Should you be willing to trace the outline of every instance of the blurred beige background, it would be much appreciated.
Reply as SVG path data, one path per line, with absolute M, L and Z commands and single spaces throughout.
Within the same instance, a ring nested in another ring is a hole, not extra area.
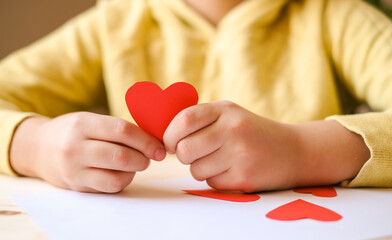
M 88 8 L 94 5 L 97 0 L 0 0 L 0 60 L 13 51 L 22 47 L 33 41 L 38 39 L 63 24 L 66 20 Z

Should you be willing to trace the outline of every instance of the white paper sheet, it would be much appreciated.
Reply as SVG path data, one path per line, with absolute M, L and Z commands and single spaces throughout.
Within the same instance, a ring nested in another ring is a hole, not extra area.
M 339 196 L 332 198 L 324 198 L 287 191 L 261 193 L 258 201 L 246 203 L 238 203 L 206 198 L 186 194 L 180 190 L 201 189 L 208 188 L 206 184 L 187 178 L 131 184 L 125 191 L 118 194 L 91 194 L 60 190 L 46 193 L 29 194 L 12 196 L 16 203 L 29 214 L 32 218 L 48 235 L 52 239 L 190 239 L 200 240 L 205 239 L 355 239 L 367 239 L 392 235 L 392 189 L 352 189 L 336 188 Z M 342 215 L 344 219 L 334 222 L 323 222 L 307 219 L 292 221 L 279 221 L 266 218 L 265 214 L 277 207 L 297 199 L 302 199 L 328 208 Z

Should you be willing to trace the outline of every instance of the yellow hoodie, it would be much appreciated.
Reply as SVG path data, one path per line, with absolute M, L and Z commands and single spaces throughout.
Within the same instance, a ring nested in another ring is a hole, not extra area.
M 70 21 L 58 30 L 34 44 L 11 55 L 0 63 L 0 172 L 13 174 L 8 155 L 10 143 L 15 128 L 25 118 L 36 114 L 53 117 L 69 112 L 90 109 L 98 105 L 107 104 L 111 115 L 131 120 L 124 99 L 125 91 L 136 81 L 152 81 L 164 88 L 174 82 L 183 81 L 193 84 L 198 90 L 201 102 L 225 99 L 230 100 L 258 114 L 281 122 L 294 123 L 330 118 L 335 119 L 351 130 L 363 136 L 371 152 L 371 157 L 363 167 L 357 177 L 342 184 L 349 186 L 367 186 L 392 187 L 392 24 L 386 17 L 368 5 L 357 0 L 246 0 L 226 15 L 216 28 L 189 7 L 181 0 L 103 0 L 93 8 Z M 365 102 L 377 112 L 349 115 L 358 104 Z

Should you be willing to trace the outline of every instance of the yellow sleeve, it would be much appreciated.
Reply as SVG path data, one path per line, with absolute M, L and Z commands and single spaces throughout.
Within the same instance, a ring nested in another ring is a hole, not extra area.
M 100 49 L 98 11 L 93 8 L 71 20 L 59 29 L 37 42 L 10 55 L 0 62 L 0 173 L 14 174 L 9 163 L 9 149 L 14 131 L 18 124 L 27 117 L 35 115 L 41 115 L 53 117 L 72 111 L 86 110 L 105 101 L 105 97 L 101 74 L 101 53 Z
M 371 157 L 364 165 L 357 176 L 353 179 L 343 182 L 342 186 L 357 187 L 392 187 L 392 22 L 375 9 L 360 1 L 332 0 L 327 8 L 326 14 L 327 44 L 330 48 L 330 53 L 339 83 L 346 92 L 359 102 L 366 102 L 375 112 L 363 114 L 357 114 L 342 116 L 332 116 L 327 119 L 335 119 L 348 129 L 362 136 L 371 152 Z

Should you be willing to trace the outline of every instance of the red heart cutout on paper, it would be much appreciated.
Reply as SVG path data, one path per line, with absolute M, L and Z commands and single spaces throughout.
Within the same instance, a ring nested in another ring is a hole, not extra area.
M 230 192 L 223 192 L 212 189 L 206 189 L 202 190 L 182 190 L 185 192 L 189 194 L 203 197 L 222 200 L 234 202 L 249 202 L 256 201 L 261 198 L 257 195 L 253 194 L 238 193 Z
M 125 99 L 128 109 L 136 123 L 144 130 L 148 133 L 156 137 L 162 141 L 164 132 L 174 117 L 182 110 L 198 103 L 198 95 L 196 89 L 190 84 L 183 82 L 178 82 L 171 85 L 164 90 L 154 83 L 150 82 L 138 82 L 129 88 L 126 94 Z
M 266 217 L 276 220 L 287 221 L 303 219 L 311 219 L 321 221 L 337 221 L 343 218 L 341 215 L 331 210 L 309 202 L 299 199 L 281 206 L 273 210 L 266 214 Z
M 304 188 L 294 189 L 293 191 L 298 193 L 302 193 L 306 194 L 307 193 L 311 194 L 315 196 L 322 197 L 336 197 L 337 195 L 337 194 L 336 190 L 332 187 L 313 187 L 309 188 Z

